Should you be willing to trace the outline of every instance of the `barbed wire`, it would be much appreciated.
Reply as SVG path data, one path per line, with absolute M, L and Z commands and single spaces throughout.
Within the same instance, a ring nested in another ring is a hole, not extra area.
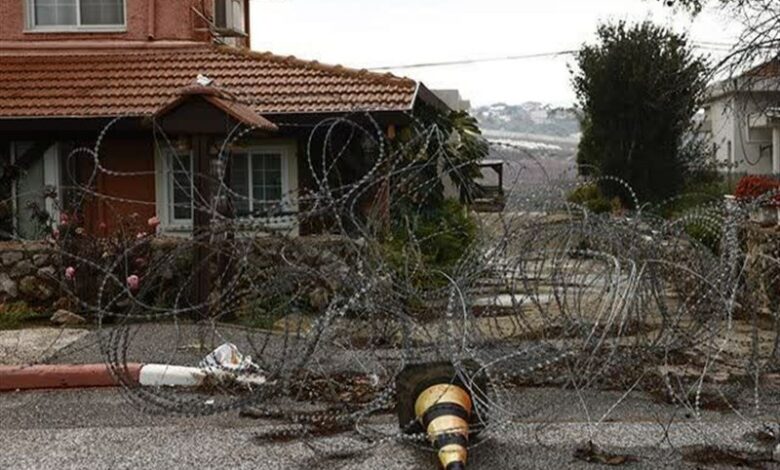
M 93 339 L 129 401 L 144 412 L 207 415 L 234 410 L 286 424 L 261 439 L 300 438 L 327 455 L 371 451 L 384 442 L 397 441 L 428 449 L 426 432 L 407 432 L 414 423 L 401 423 L 392 429 L 375 425 L 373 417 L 391 412 L 398 400 L 396 379 L 409 365 L 449 362 L 473 398 L 477 417 L 470 445 L 478 449 L 493 436 L 504 435 L 521 420 L 555 403 L 530 404 L 516 398 L 526 387 L 553 387 L 577 392 L 619 389 L 623 393 L 603 415 L 586 418 L 594 429 L 607 420 L 611 410 L 633 393 L 660 393 L 698 418 L 716 393 L 746 421 L 763 424 L 762 405 L 776 390 L 761 378 L 778 369 L 777 327 L 764 328 L 755 320 L 753 295 L 760 290 L 774 299 L 778 254 L 745 252 L 742 239 L 751 229 L 749 214 L 773 199 L 771 194 L 751 203 L 706 202 L 671 220 L 658 215 L 664 205 L 647 205 L 624 181 L 607 175 L 586 180 L 549 174 L 533 151 L 504 142 L 489 144 L 493 158 L 500 158 L 515 175 L 505 181 L 500 211 L 479 214 L 444 198 L 448 183 L 472 180 L 472 162 L 453 161 L 451 149 L 459 143 L 446 129 L 409 114 L 409 133 L 390 139 L 372 115 L 357 111 L 350 116 L 323 120 L 310 128 L 292 158 L 309 183 L 265 199 L 228 183 L 235 155 L 253 146 L 252 128 L 235 128 L 214 144 L 217 173 L 198 174 L 162 126 L 154 125 L 151 137 L 158 155 L 169 155 L 182 169 L 169 188 L 190 195 L 169 203 L 169 212 L 180 208 L 207 215 L 208 226 L 171 240 L 156 232 L 169 221 L 134 216 L 107 234 L 90 234 L 81 207 L 94 202 L 157 210 L 159 203 L 102 193 L 93 183 L 99 178 L 170 177 L 164 172 L 128 172 L 111 169 L 111 152 L 104 148 L 121 116 L 100 132 L 93 148 L 79 147 L 68 154 L 67 168 L 89 163 L 91 175 L 66 187 L 57 202 L 65 219 L 44 222 L 50 245 L 62 262 L 54 280 L 99 327 Z M 236 345 L 253 366 L 214 375 L 198 389 L 143 386 L 131 375 L 130 362 L 196 366 L 204 355 L 224 342 Z M 629 203 L 623 214 L 596 214 L 569 195 L 594 185 L 618 188 Z M 725 397 L 716 376 L 737 376 L 742 387 L 750 389 L 754 413 L 744 408 L 744 398 Z M 453 184 L 455 197 L 475 202 L 484 199 L 484 186 Z M 330 433 L 354 432 L 361 440 L 341 445 L 314 439 Z M 262 206 L 263 216 L 240 219 L 233 210 L 241 204 Z M 209 272 L 210 290 L 198 298 L 198 272 Z M 523 177 L 532 167 L 541 167 L 541 178 L 530 182 Z M 307 226 L 318 236 L 297 236 Z M 244 381 L 262 373 L 263 383 Z M 77 347 L 60 354 L 84 352 Z

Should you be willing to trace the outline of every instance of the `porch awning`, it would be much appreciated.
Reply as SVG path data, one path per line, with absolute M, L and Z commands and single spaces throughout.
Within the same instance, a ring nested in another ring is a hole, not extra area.
M 180 90 L 179 95 L 161 107 L 154 115 L 158 118 L 170 115 L 180 108 L 195 100 L 201 100 L 221 111 L 234 120 L 239 123 L 258 130 L 269 132 L 278 132 L 278 127 L 267 119 L 254 111 L 247 105 L 242 103 L 234 96 L 216 87 L 210 86 L 194 85 Z M 182 116 L 185 122 L 188 118 L 192 120 L 200 120 L 208 118 L 197 113 L 185 113 L 189 116 Z M 204 127 L 201 121 L 197 127 Z

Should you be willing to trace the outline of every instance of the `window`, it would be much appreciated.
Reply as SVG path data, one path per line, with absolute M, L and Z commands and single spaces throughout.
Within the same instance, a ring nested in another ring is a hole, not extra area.
M 243 34 L 245 32 L 244 17 L 244 0 L 215 0 L 214 17 L 215 24 L 218 30 L 223 33 L 239 33 Z
M 192 159 L 189 154 L 181 154 L 169 153 L 166 160 L 167 176 L 168 199 L 169 205 L 168 212 L 171 224 L 180 224 L 192 221 L 193 211 L 193 178 Z
M 86 29 L 123 28 L 125 24 L 125 0 L 29 0 L 29 25 L 32 29 L 81 30 Z
M 286 143 L 281 143 L 233 150 L 229 157 L 230 172 L 226 181 L 236 218 L 249 219 L 267 219 L 268 225 L 288 228 L 295 223 L 290 218 L 297 209 L 296 199 L 290 195 L 297 186 L 297 166 L 294 147 Z M 157 153 L 156 161 L 157 209 L 163 223 L 163 228 L 175 231 L 185 231 L 190 229 L 193 222 L 193 205 L 201 203 L 193 181 L 197 178 L 194 160 L 189 152 L 177 152 L 172 149 Z
M 282 152 L 272 151 L 259 151 L 255 152 L 235 153 L 231 156 L 230 188 L 234 193 L 234 203 L 236 217 L 262 217 L 278 211 L 286 189 L 286 178 Z

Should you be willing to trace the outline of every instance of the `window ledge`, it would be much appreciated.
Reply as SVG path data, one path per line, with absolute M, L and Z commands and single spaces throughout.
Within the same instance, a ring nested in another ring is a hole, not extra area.
M 298 225 L 298 219 L 289 215 L 285 220 L 274 220 L 274 218 L 259 218 L 253 219 L 243 218 L 236 220 L 235 233 L 244 234 L 248 234 L 271 231 L 283 231 L 296 229 Z M 193 227 L 191 224 L 177 224 L 162 226 L 162 234 L 179 234 L 183 235 L 192 233 Z
M 22 32 L 25 34 L 88 34 L 113 33 L 127 33 L 127 26 L 94 26 L 60 27 L 41 27 L 27 28 Z

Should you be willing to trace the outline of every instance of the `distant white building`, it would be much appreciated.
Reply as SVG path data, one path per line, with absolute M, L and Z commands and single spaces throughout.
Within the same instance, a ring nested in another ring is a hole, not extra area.
M 753 69 L 740 77 L 716 83 L 709 88 L 704 113 L 702 130 L 708 134 L 713 155 L 722 170 L 752 174 L 780 174 L 780 61 L 773 61 Z
M 431 91 L 450 108 L 456 111 L 469 111 L 471 107 L 471 104 L 469 100 L 464 100 L 458 89 L 439 89 Z

